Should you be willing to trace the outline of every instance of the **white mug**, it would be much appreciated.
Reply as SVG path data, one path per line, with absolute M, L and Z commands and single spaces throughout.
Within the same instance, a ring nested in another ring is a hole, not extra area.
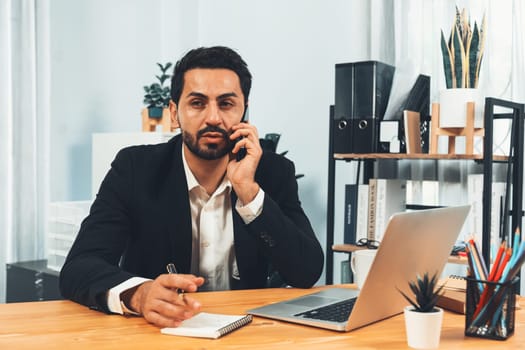
M 367 277 L 368 273 L 376 254 L 377 249 L 365 249 L 363 250 L 358 250 L 352 253 L 350 264 L 352 271 L 354 275 L 354 281 L 356 282 L 358 289 L 362 289 L 362 287 Z

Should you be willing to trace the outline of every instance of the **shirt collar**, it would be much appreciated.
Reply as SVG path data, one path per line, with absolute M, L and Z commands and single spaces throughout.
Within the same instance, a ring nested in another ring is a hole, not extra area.
M 196 188 L 203 188 L 198 182 L 188 165 L 185 157 L 184 150 L 185 146 L 183 142 L 182 149 L 182 160 L 185 173 L 187 181 L 188 191 L 189 192 Z M 231 191 L 231 182 L 224 176 L 222 181 L 214 193 L 219 194 L 226 190 Z

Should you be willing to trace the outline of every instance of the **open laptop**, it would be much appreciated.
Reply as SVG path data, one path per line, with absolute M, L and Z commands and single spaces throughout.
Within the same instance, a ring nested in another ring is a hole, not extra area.
M 394 214 L 389 221 L 382 240 L 361 291 L 342 288 L 332 288 L 304 296 L 248 310 L 247 313 L 254 315 L 340 331 L 349 331 L 384 319 L 400 313 L 408 303 L 398 290 L 402 290 L 407 295 L 411 294 L 408 284 L 417 274 L 422 275 L 426 272 L 441 274 L 467 216 L 471 206 L 457 206 L 444 208 L 414 211 Z M 330 320 L 323 319 L 327 308 L 344 308 L 344 314 Z

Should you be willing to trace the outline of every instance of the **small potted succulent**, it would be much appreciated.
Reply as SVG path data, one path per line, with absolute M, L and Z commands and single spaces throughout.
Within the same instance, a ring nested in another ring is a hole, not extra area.
M 169 79 L 172 76 L 168 74 L 168 70 L 173 64 L 169 62 L 164 65 L 157 63 L 157 64 L 162 74 L 155 76 L 158 81 L 148 86 L 144 86 L 145 95 L 144 96 L 144 103 L 148 110 L 149 118 L 155 118 L 159 119 L 162 117 L 163 109 L 168 107 L 171 96 L 170 95 Z M 165 86 L 166 81 L 169 83 Z
M 415 280 L 409 282 L 409 286 L 415 298 L 410 297 L 404 292 L 400 290 L 400 292 L 411 305 L 407 306 L 404 310 L 405 322 L 408 345 L 413 348 L 420 349 L 428 349 L 437 348 L 439 345 L 443 315 L 443 310 L 435 306 L 441 294 L 443 287 L 438 285 L 438 275 L 429 276 L 426 272 L 422 277 L 418 275 Z

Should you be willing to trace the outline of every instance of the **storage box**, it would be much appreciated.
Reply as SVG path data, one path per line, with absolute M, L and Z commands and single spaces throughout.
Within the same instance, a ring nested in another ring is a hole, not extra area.
M 46 268 L 47 260 L 36 260 L 32 261 L 26 261 L 6 264 L 6 303 L 21 302 L 27 302 L 49 300 L 56 300 L 63 299 L 60 293 L 58 280 L 59 272 Z
M 47 245 L 47 252 L 48 268 L 54 270 L 59 271 L 62 267 L 66 257 L 75 239 L 80 227 L 82 220 L 87 216 L 92 201 L 75 201 L 73 202 L 53 202 L 49 204 L 48 215 L 48 222 L 46 235 Z

